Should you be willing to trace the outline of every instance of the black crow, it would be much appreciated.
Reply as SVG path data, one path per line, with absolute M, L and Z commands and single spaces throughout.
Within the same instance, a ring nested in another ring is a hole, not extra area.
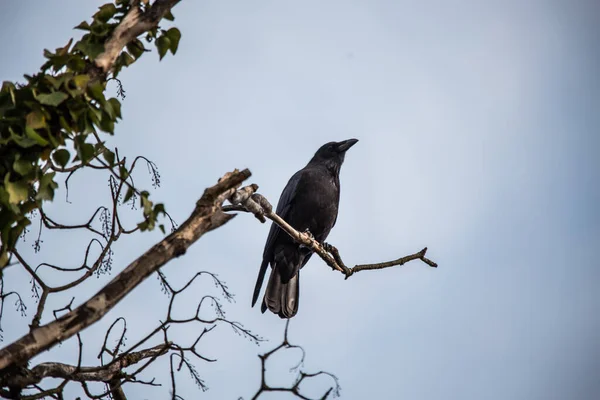
M 276 210 L 277 214 L 298 231 L 309 230 L 316 240 L 323 244 L 337 220 L 340 191 L 339 173 L 347 150 L 356 143 L 358 139 L 350 139 L 339 142 L 331 142 L 322 146 L 306 166 L 293 175 L 282 192 Z M 268 265 L 271 264 L 272 270 L 263 300 L 261 311 L 265 312 L 267 308 L 282 318 L 290 318 L 297 314 L 299 298 L 299 271 L 310 259 L 312 251 L 296 243 L 288 234 L 272 223 L 263 253 L 263 259 L 258 276 L 251 305 L 254 306 L 258 298 Z

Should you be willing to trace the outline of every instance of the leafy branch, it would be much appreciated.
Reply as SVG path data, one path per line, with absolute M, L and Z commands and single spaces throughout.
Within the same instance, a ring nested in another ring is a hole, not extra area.
M 103 5 L 93 16 L 91 22 L 84 21 L 75 28 L 86 32 L 78 41 L 71 39 L 62 47 L 44 51 L 45 62 L 37 74 L 25 76 L 25 83 L 2 82 L 0 94 L 0 271 L 11 262 L 12 252 L 22 233 L 31 222 L 29 215 L 46 201 L 52 201 L 58 184 L 57 173 L 70 173 L 82 167 L 94 167 L 91 161 L 96 160 L 111 168 L 120 180 L 127 180 L 126 169 L 118 161 L 114 151 L 106 147 L 99 135 L 100 131 L 113 136 L 115 125 L 121 117 L 121 102 L 116 98 L 107 98 L 105 92 L 108 79 L 116 79 L 122 68 L 130 66 L 148 51 L 139 37 L 145 34 L 147 41 L 155 42 L 161 60 L 167 52 L 176 53 L 182 35 L 177 28 L 163 29 L 158 26 L 162 20 L 174 20 L 171 10 L 180 0 L 155 0 L 151 5 L 147 2 L 118 0 Z M 153 229 L 157 215 L 164 211 L 164 205 L 155 209 L 146 192 L 142 192 L 146 204 L 143 208 L 146 225 L 141 229 Z

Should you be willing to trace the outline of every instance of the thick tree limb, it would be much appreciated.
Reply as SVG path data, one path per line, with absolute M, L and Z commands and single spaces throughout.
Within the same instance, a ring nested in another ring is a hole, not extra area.
M 221 207 L 224 200 L 230 197 L 241 183 L 252 174 L 247 169 L 226 174 L 217 184 L 205 190 L 191 215 L 180 227 L 133 262 L 94 296 L 72 311 L 52 322 L 34 329 L 22 338 L 0 350 L 0 376 L 3 370 L 11 365 L 20 365 L 40 353 L 69 338 L 100 319 L 141 282 L 169 261 L 185 253 L 188 247 L 201 237 L 205 233 L 217 228 L 229 221 L 233 216 L 222 212 Z
M 273 208 L 266 198 L 255 192 L 259 187 L 253 184 L 240 189 L 229 199 L 233 206 L 223 206 L 223 211 L 236 211 L 249 212 L 255 215 L 261 222 L 265 222 L 265 218 L 270 219 L 293 238 L 298 243 L 309 248 L 313 251 L 328 265 L 333 269 L 339 271 L 344 274 L 347 279 L 355 273 L 364 270 L 376 270 L 396 266 L 400 266 L 410 261 L 419 259 L 431 267 L 437 267 L 437 263 L 425 257 L 427 247 L 418 252 L 392 261 L 374 264 L 368 264 L 356 265 L 351 268 L 347 267 L 343 261 L 337 248 L 327 243 L 320 243 L 314 238 L 310 232 L 300 232 L 295 229 L 273 211 Z
M 41 363 L 33 368 L 25 374 L 14 376 L 11 380 L 11 385 L 22 387 L 36 384 L 45 378 L 61 378 L 73 381 L 83 382 L 90 381 L 97 381 L 109 383 L 124 377 L 123 369 L 135 364 L 143 359 L 157 357 L 165 353 L 169 350 L 169 344 L 161 344 L 154 347 L 139 351 L 127 354 L 104 366 L 92 367 L 79 367 L 61 363 L 51 362 Z
M 140 9 L 139 1 L 132 1 L 131 8 L 121 22 L 115 29 L 111 36 L 104 45 L 105 50 L 95 60 L 95 64 L 104 74 L 108 73 L 114 64 L 117 58 L 125 46 L 140 35 L 156 27 L 160 21 L 180 0 L 156 0 L 148 10 L 144 12 Z

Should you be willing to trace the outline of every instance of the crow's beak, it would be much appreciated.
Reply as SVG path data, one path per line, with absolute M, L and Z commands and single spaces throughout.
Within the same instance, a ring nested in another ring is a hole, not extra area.
M 337 143 L 337 148 L 338 152 L 342 153 L 346 151 L 351 147 L 359 141 L 356 139 L 350 139 L 340 142 Z

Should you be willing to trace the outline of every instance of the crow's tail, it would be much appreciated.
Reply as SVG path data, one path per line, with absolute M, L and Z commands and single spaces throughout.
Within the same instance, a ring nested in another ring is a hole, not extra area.
M 288 282 L 283 283 L 279 270 L 276 266 L 272 270 L 267 287 L 261 308 L 263 313 L 268 309 L 282 318 L 292 318 L 298 312 L 299 294 L 299 270 Z
M 264 279 L 265 274 L 269 264 L 269 262 L 265 260 L 263 260 L 259 272 L 255 286 L 255 287 L 252 300 L 252 307 L 254 307 L 260 293 L 260 290 L 262 286 Z

